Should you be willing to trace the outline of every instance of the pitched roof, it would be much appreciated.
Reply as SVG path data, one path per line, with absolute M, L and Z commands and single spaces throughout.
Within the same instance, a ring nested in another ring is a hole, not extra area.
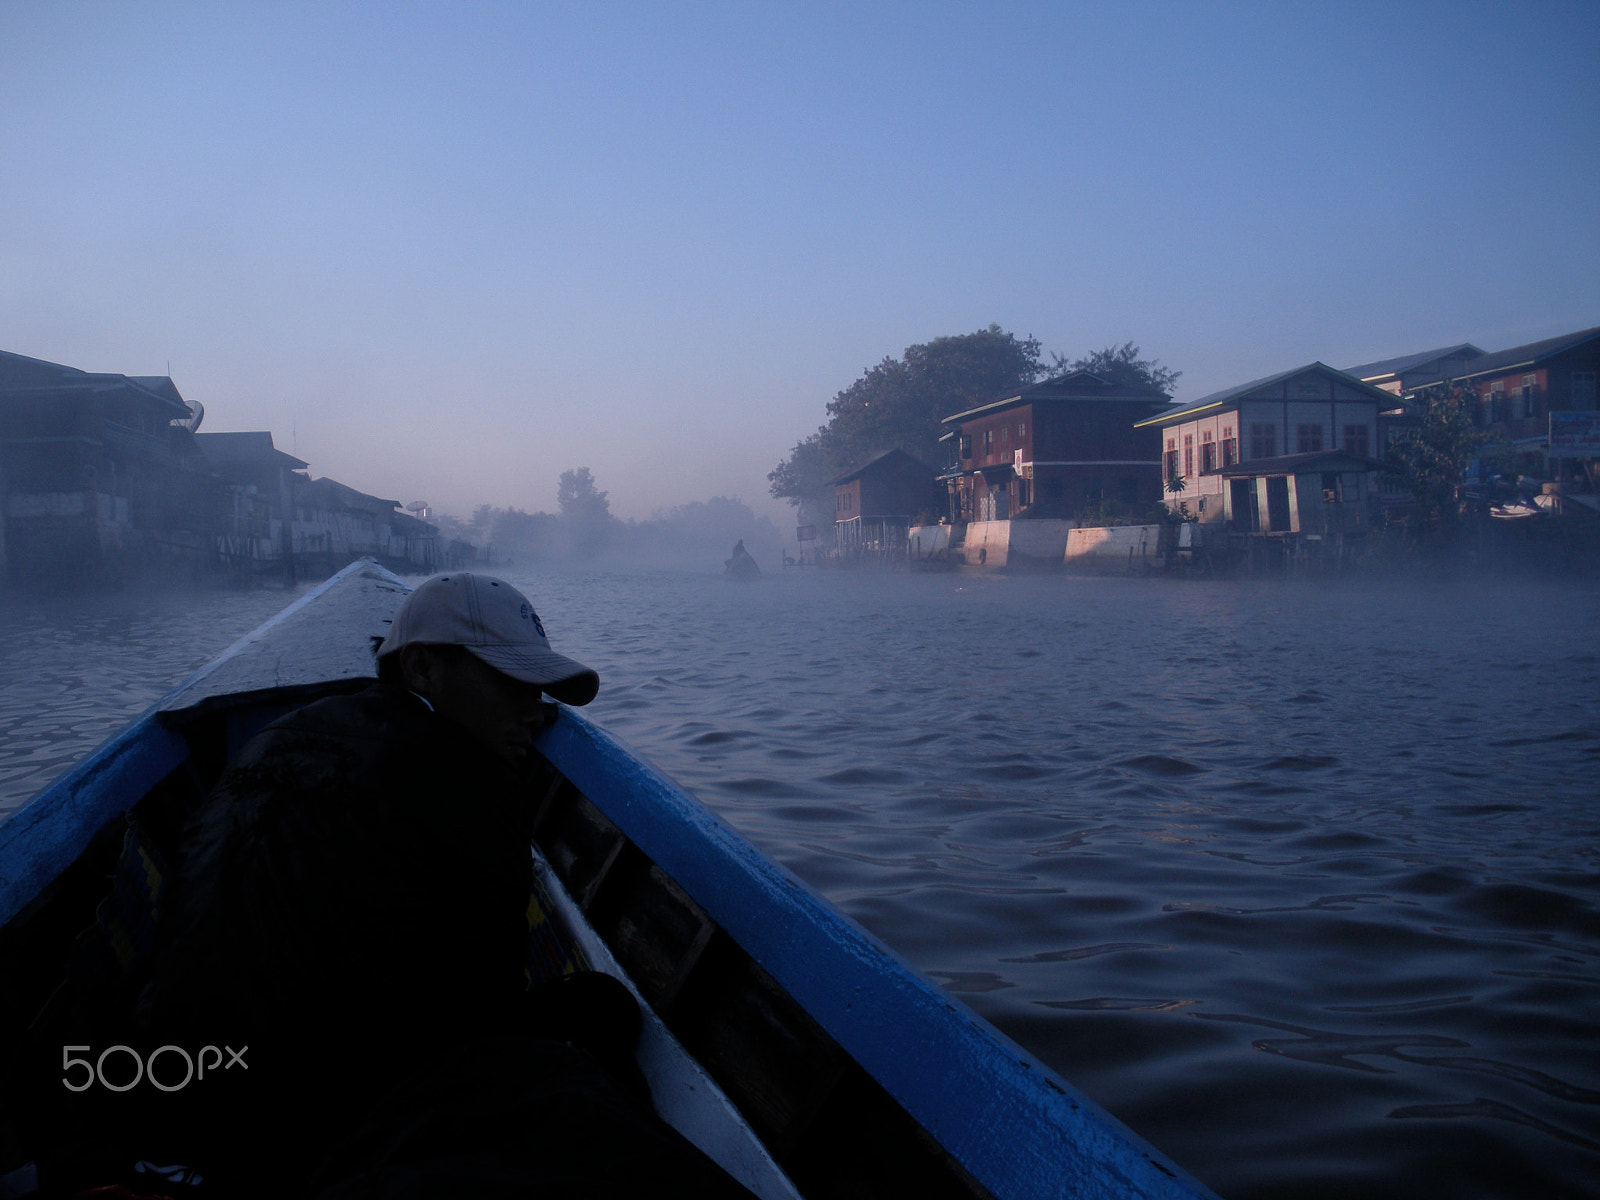
M 195 440 L 209 461 L 218 465 L 254 464 L 273 464 L 298 469 L 307 467 L 307 463 L 275 448 L 271 431 L 250 431 L 246 432 L 215 432 L 194 434 Z
M 65 398 L 126 390 L 158 403 L 175 419 L 188 419 L 192 414 L 170 378 L 165 376 L 146 376 L 134 377 L 113 373 L 92 373 L 76 368 L 0 350 L 0 395 L 24 393 Z
M 1522 366 L 1531 366 L 1582 345 L 1587 342 L 1600 338 L 1600 326 L 1487 354 L 1471 363 L 1470 370 L 1452 378 L 1469 379 L 1506 371 Z M 1439 376 L 1428 382 L 1438 382 Z
M 384 499 L 364 493 L 327 477 L 307 481 L 300 486 L 300 495 L 329 506 L 366 511 L 376 511 L 387 517 L 392 515 L 389 510 L 398 509 L 400 504 L 398 500 Z
M 1076 371 L 1041 381 L 1013 394 L 941 419 L 945 423 L 951 423 L 1019 404 L 1046 401 L 1096 400 L 1149 402 L 1165 401 L 1171 398 L 1159 389 L 1145 385 L 1120 385 L 1087 371 Z
M 1315 371 L 1367 393 L 1373 398 L 1392 406 L 1396 401 L 1395 396 L 1346 373 L 1318 361 L 1251 381 L 1180 404 L 1136 423 L 1135 428 L 1162 424 L 1175 418 L 1194 416 L 1207 409 L 1222 408 L 1252 392 L 1283 382 L 1295 376 L 1311 371 Z
M 1470 343 L 1459 344 L 1359 365 L 1344 369 L 1344 373 L 1354 376 L 1359 379 L 1368 380 L 1388 375 L 1399 375 L 1416 367 L 1422 366 L 1438 359 L 1457 356 L 1475 358 L 1483 355 L 1484 351 Z
M 934 469 L 928 466 L 912 455 L 900 449 L 895 448 L 876 455 L 860 466 L 828 482 L 827 486 L 835 486 L 850 482 L 860 477 L 876 466 L 898 457 L 917 469 L 927 471 L 931 480 L 935 474 Z

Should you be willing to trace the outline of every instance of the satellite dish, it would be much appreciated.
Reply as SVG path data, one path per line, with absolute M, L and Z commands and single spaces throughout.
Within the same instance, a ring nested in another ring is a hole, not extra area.
M 428 502 L 419 500 L 410 503 L 405 506 L 407 511 L 415 514 L 420 518 L 426 516 L 429 508 Z

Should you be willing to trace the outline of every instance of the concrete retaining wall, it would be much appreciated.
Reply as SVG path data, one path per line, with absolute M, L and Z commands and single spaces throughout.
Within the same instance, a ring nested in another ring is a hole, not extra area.
M 1111 571 L 1125 570 L 1132 566 L 1136 569 L 1151 569 L 1161 564 L 1170 534 L 1168 525 L 1140 525 L 1072 529 L 1068 536 L 1064 556 L 1067 565 L 1076 570 Z
M 951 530 L 949 525 L 913 526 L 908 532 L 907 544 L 908 556 L 912 562 L 933 558 L 948 550 Z
M 973 522 L 968 524 L 963 552 L 964 560 L 968 565 L 992 568 L 1031 566 L 1056 566 L 1061 563 L 1073 522 L 1068 520 L 1033 520 Z

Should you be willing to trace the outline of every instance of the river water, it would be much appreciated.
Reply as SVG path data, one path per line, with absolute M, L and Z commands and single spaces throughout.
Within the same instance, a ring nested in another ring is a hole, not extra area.
M 739 586 L 707 573 L 529 575 L 506 570 L 535 600 L 556 648 L 595 665 L 604 683 L 590 714 L 680 781 L 752 841 L 1226 1197 L 1592 1196 L 1600 1163 L 1600 593 L 1580 583 L 1466 578 L 1431 585 L 790 573 Z M 283 592 L 0 605 L 0 811 L 14 806 L 183 675 L 287 602 Z

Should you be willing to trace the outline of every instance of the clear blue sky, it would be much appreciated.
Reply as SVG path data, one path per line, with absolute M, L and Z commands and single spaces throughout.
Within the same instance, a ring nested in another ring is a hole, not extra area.
M 1584 3 L 607 3 L 90 3 L 0 0 L 0 348 L 98 371 L 170 374 L 215 430 L 267 429 L 321 474 L 403 501 L 425 498 L 462 515 L 478 502 L 552 511 L 559 472 L 588 465 L 621 517 L 724 494 L 791 523 L 766 493 L 766 471 L 825 419 L 824 405 L 872 364 L 915 343 L 996 323 L 1069 356 L 1128 339 L 1182 374 L 1180 400 L 1319 358 L 1338 367 L 1466 340 L 1491 350 L 1600 323 L 1600 4 Z

